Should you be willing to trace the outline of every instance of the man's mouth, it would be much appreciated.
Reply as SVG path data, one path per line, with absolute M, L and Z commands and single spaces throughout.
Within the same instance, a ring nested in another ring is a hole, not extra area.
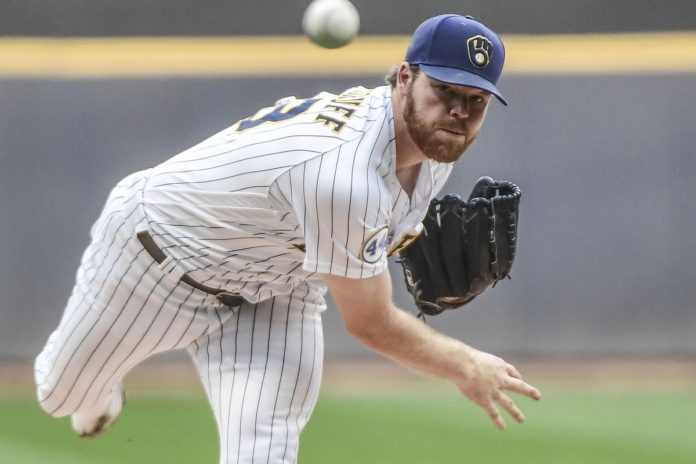
M 444 128 L 439 128 L 442 130 L 450 134 L 457 136 L 467 136 L 466 131 L 460 129 Z

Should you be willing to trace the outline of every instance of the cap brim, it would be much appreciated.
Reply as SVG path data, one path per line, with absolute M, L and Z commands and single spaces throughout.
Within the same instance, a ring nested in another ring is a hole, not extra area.
M 508 106 L 507 102 L 498 90 L 492 83 L 478 75 L 458 69 L 431 65 L 419 64 L 419 67 L 425 74 L 434 79 L 451 84 L 462 85 L 478 88 L 489 92 L 495 96 L 503 105 Z

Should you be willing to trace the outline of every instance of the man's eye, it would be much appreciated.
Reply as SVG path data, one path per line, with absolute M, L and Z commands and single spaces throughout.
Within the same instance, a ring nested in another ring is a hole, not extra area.
M 444 85 L 440 85 L 436 88 L 438 88 L 438 90 L 444 93 L 451 93 L 451 90 L 449 86 Z
M 482 103 L 484 100 L 482 96 L 478 95 L 475 95 L 471 97 L 471 100 L 476 103 Z

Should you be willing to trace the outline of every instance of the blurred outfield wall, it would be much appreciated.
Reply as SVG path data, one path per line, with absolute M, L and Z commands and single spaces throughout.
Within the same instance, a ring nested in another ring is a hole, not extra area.
M 171 0 L 1 0 L 0 5 L 0 35 L 108 36 L 136 35 L 284 35 L 301 33 L 301 16 L 310 0 L 205 0 L 193 1 Z M 352 0 L 361 13 L 361 32 L 368 34 L 409 34 L 424 18 L 441 13 L 470 14 L 495 26 L 495 31 L 507 33 L 548 33 L 687 30 L 696 26 L 696 4 L 690 0 L 405 0 Z
M 519 253 L 510 280 L 481 296 L 464 311 L 429 319 L 430 324 L 481 348 L 499 353 L 539 357 L 578 356 L 696 356 L 696 182 L 696 130 L 696 68 L 693 37 L 640 35 L 632 38 L 665 45 L 664 53 L 652 52 L 633 58 L 641 70 L 578 72 L 549 67 L 526 73 L 513 66 L 500 83 L 511 107 L 492 106 L 481 138 L 456 169 L 444 191 L 468 192 L 474 180 L 483 174 L 513 180 L 523 188 Z M 0 236 L 0 358 L 27 359 L 35 355 L 59 318 L 92 223 L 112 185 L 127 174 L 159 162 L 286 95 L 309 96 L 321 90 L 339 91 L 354 84 L 381 85 L 381 71 L 350 76 L 306 71 L 297 76 L 265 75 L 199 77 L 146 76 L 58 77 L 9 75 L 0 39 Z M 366 352 L 344 332 L 334 307 L 325 316 L 326 349 L 329 357 L 364 356 Z M 589 48 L 585 69 L 596 66 L 601 51 L 615 42 L 611 35 L 598 37 L 606 44 Z M 412 310 L 410 298 L 403 293 L 400 270 L 394 266 L 397 302 Z M 82 54 L 88 64 L 112 56 L 102 53 Z M 86 7 L 83 2 L 63 2 L 67 13 Z M 424 17 L 454 8 L 417 9 Z M 675 16 L 675 28 L 684 29 L 682 20 L 690 11 Z M 541 61 L 557 63 L 565 49 Z M 664 66 L 665 61 L 688 64 L 683 68 Z M 523 50 L 534 60 L 534 45 Z M 296 10 L 307 2 L 287 2 Z M 380 10 L 375 10 L 386 24 L 392 24 Z M 627 50 L 649 50 L 644 45 Z

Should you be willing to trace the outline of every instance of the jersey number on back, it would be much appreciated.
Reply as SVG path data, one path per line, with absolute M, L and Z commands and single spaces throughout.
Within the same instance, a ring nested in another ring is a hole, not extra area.
M 286 121 L 305 112 L 315 103 L 320 99 L 306 99 L 308 100 L 293 99 L 292 101 L 274 108 L 269 112 L 264 112 L 269 109 L 262 110 L 256 115 L 244 119 L 239 122 L 236 129 L 237 132 L 241 132 L 268 122 L 275 123 Z

